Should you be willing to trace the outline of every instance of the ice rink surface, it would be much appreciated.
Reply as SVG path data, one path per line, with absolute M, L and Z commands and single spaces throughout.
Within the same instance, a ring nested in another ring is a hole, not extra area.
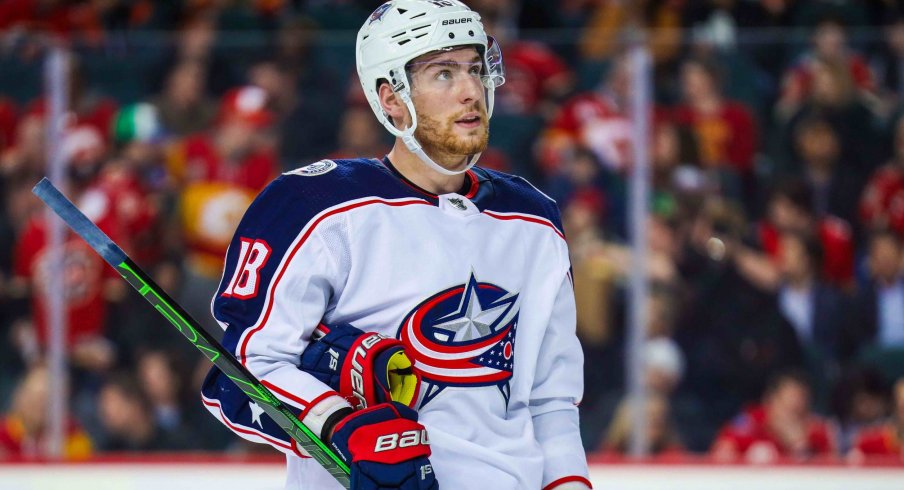
M 904 468 L 865 468 L 834 466 L 766 466 L 660 465 L 596 465 L 591 465 L 591 478 L 595 488 L 602 490 L 797 490 L 801 489 L 824 490 L 901 490 L 904 486 Z M 0 465 L 0 490 L 192 490 L 205 489 L 228 490 L 282 490 L 285 470 L 283 464 L 231 464 L 227 463 L 177 464 L 133 464 L 117 463 L 109 464 L 88 463 L 84 464 L 50 464 Z

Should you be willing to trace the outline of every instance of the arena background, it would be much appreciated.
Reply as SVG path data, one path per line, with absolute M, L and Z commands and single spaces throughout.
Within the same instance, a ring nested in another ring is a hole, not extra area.
M 578 306 L 578 329 L 585 355 L 582 430 L 596 488 L 899 488 L 904 478 L 904 122 L 904 10 L 893 0 L 469 0 L 503 48 L 508 82 L 498 90 L 490 142 L 480 165 L 523 175 L 559 202 L 571 250 Z M 202 409 L 197 390 L 209 364 L 79 240 L 65 236 L 30 190 L 42 176 L 51 174 L 64 191 L 194 316 L 215 330 L 208 308 L 231 232 L 252 197 L 275 175 L 327 157 L 382 156 L 393 144 L 366 104 L 354 71 L 354 33 L 380 1 L 328 0 L 7 0 L 0 2 L 0 429 L 0 489 L 47 488 L 178 488 L 207 484 L 223 488 L 280 488 L 284 470 L 277 452 L 237 439 Z

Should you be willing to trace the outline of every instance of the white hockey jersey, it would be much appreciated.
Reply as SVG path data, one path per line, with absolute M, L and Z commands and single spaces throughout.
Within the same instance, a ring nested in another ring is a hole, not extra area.
M 579 434 L 577 405 L 582 394 L 582 354 L 575 332 L 575 310 L 567 249 L 556 204 L 521 178 L 477 168 L 468 171 L 465 187 L 460 192 L 435 196 L 407 181 L 387 159 L 325 160 L 282 175 L 268 186 L 248 209 L 228 250 L 223 278 L 213 302 L 213 314 L 226 330 L 223 342 L 251 372 L 303 418 L 307 408 L 335 393 L 296 366 L 318 323 L 344 323 L 402 339 L 424 380 L 416 409 L 431 439 L 431 461 L 442 489 L 549 489 L 569 481 L 587 481 L 586 461 Z M 267 416 L 214 368 L 203 386 L 203 403 L 213 415 L 244 439 L 270 444 L 288 455 L 287 490 L 341 488 L 313 459 L 307 458 Z

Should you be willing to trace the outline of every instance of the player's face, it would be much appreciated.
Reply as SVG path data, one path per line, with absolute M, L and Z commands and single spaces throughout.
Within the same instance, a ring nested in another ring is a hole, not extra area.
M 486 108 L 484 87 L 481 80 L 482 72 L 482 60 L 476 49 L 469 47 L 428 55 L 412 63 L 409 72 L 412 83 L 412 96 L 418 119 L 418 126 L 414 135 L 427 151 L 442 160 L 475 154 L 486 150 L 489 124 Z

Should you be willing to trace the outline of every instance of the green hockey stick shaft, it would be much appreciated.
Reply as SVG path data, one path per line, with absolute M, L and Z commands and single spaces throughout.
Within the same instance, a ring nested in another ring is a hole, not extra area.
M 350 488 L 349 467 L 342 460 L 299 420 L 297 416 L 237 360 L 214 336 L 210 334 L 125 254 L 121 248 L 117 245 L 80 211 L 45 177 L 34 187 L 33 192 L 59 216 L 67 225 L 81 237 L 132 286 L 171 324 L 180 332 L 247 395 L 261 406 L 265 412 L 301 447 L 305 450 L 346 488 Z

